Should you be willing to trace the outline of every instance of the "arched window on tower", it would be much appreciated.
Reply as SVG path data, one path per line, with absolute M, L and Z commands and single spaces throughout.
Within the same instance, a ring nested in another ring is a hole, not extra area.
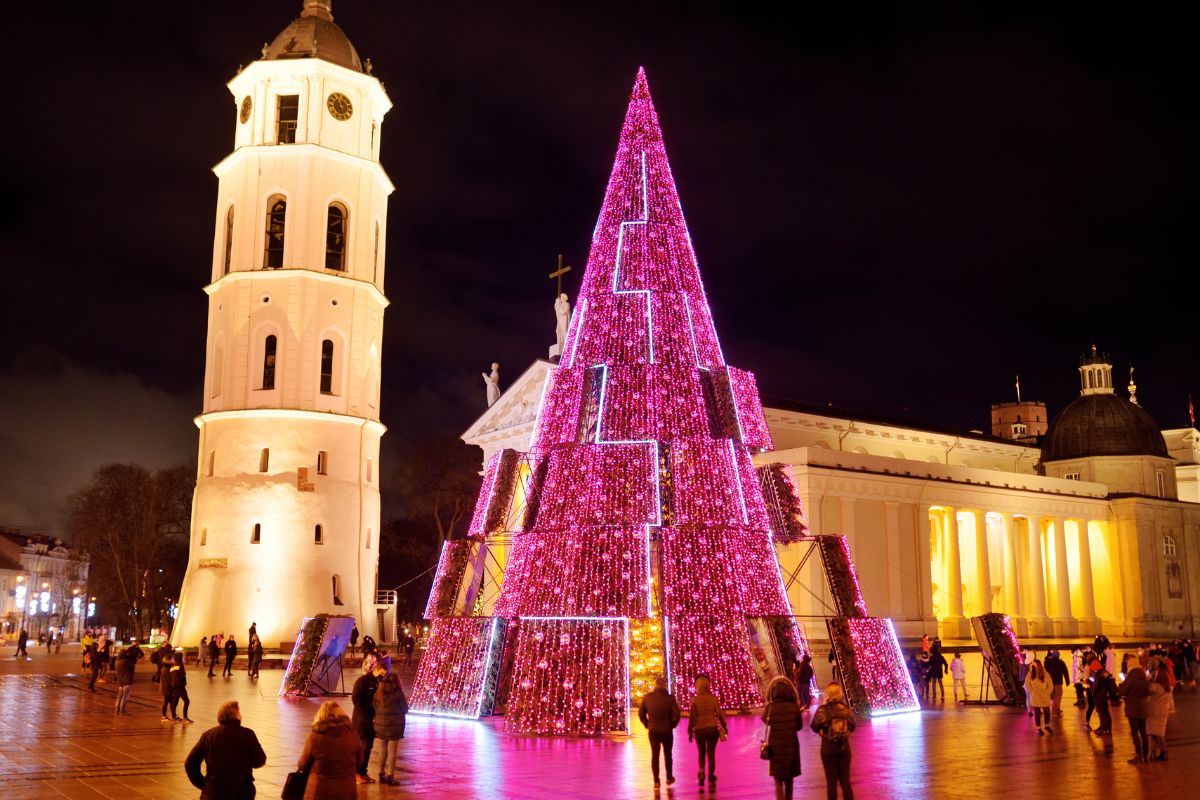
M 1163 535 L 1163 556 L 1173 558 L 1177 556 L 1177 546 L 1174 538 L 1169 535 Z
M 275 197 L 269 202 L 266 223 L 266 232 L 264 262 L 264 268 L 271 269 L 283 267 L 286 217 L 286 200 L 281 197 Z
M 327 220 L 327 236 L 325 266 L 326 269 L 345 271 L 345 258 L 348 215 L 346 208 L 339 203 L 333 203 L 328 207 Z
M 264 347 L 264 351 L 262 384 L 261 389 L 268 390 L 274 389 L 275 384 L 277 341 L 277 337 L 273 334 L 266 336 Z
M 324 543 L 323 530 L 323 525 L 319 523 L 315 525 L 314 532 L 314 543 L 319 545 Z
M 222 270 L 222 275 L 228 275 L 231 268 L 231 262 L 234 222 L 234 205 L 229 206 L 226 217 Z
M 333 394 L 333 378 L 334 346 L 333 341 L 329 339 L 322 340 L 321 350 L 320 373 L 320 390 L 322 394 Z
M 334 574 L 332 577 L 332 584 L 333 604 L 340 606 L 344 604 L 341 598 L 342 590 L 340 575 Z

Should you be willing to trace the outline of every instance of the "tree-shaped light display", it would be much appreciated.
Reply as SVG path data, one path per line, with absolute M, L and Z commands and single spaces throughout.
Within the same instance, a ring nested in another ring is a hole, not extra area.
M 777 653 L 806 649 L 787 600 L 772 540 L 772 520 L 788 520 L 787 536 L 805 532 L 798 504 L 768 509 L 762 486 L 783 486 L 783 476 L 756 473 L 750 455 L 772 446 L 753 375 L 725 364 L 644 73 L 638 72 L 561 361 L 548 377 L 529 455 L 502 451 L 488 464 L 470 535 L 482 545 L 503 540 L 506 557 L 503 581 L 491 612 L 505 627 L 456 623 L 445 610 L 456 603 L 461 617 L 479 613 L 462 545 L 448 544 L 432 593 L 433 632 L 413 690 L 412 707 L 419 712 L 472 715 L 487 704 L 490 690 L 463 686 L 463 675 L 496 675 L 495 699 L 513 729 L 526 732 L 587 734 L 627 729 L 627 711 L 659 672 L 669 674 L 675 693 L 686 707 L 696 674 L 710 674 L 713 690 L 726 708 L 761 704 L 760 686 L 783 666 Z

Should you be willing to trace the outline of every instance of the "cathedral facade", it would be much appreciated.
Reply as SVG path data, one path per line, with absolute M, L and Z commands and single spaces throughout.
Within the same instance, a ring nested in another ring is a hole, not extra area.
M 203 411 L 196 419 L 199 441 L 189 562 L 173 639 L 191 644 L 220 631 L 243 631 L 253 622 L 267 648 L 294 640 L 303 617 L 322 613 L 354 615 L 362 632 L 375 634 L 379 520 L 380 364 L 383 316 L 388 303 L 383 291 L 387 198 L 394 188 L 378 160 L 383 117 L 392 105 L 386 93 L 332 17 L 329 0 L 305 0 L 301 14 L 230 81 L 234 150 L 213 169 L 219 181 L 210 283 Z
M 1200 431 L 1190 428 L 1160 432 L 1146 412 L 1114 389 L 1109 359 L 1093 351 L 1079 364 L 1080 397 L 1049 419 L 1041 403 L 1001 404 L 993 407 L 993 433 L 944 431 L 869 418 L 826 407 L 764 399 L 765 415 L 776 448 L 756 457 L 757 463 L 782 462 L 791 466 L 813 533 L 842 533 L 849 538 L 864 597 L 875 614 L 892 618 L 900 636 L 940 635 L 946 638 L 970 637 L 969 617 L 990 612 L 1008 613 L 1019 636 L 1028 638 L 1113 636 L 1146 637 L 1194 636 L 1200 601 L 1200 497 L 1196 480 L 1200 451 Z M 554 364 L 538 360 L 462 435 L 465 442 L 481 447 L 485 462 L 500 448 L 527 449 L 545 376 Z M 776 545 L 793 610 L 815 622 L 833 612 L 818 558 L 805 558 L 804 544 Z

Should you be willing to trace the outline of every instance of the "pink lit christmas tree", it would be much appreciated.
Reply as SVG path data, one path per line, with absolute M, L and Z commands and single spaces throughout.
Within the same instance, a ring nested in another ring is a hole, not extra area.
M 655 674 L 666 674 L 685 708 L 697 674 L 710 674 L 714 691 L 725 707 L 760 706 L 762 686 L 807 648 L 791 613 L 772 539 L 805 534 L 798 506 L 782 507 L 777 495 L 795 498 L 780 471 L 755 470 L 750 456 L 772 446 L 753 375 L 725 364 L 644 73 L 638 72 L 561 361 L 548 377 L 529 455 L 502 450 L 489 463 L 468 539 L 446 544 L 428 610 L 435 623 L 414 689 L 412 707 L 430 713 L 475 716 L 503 706 L 510 729 L 527 732 L 588 734 L 628 729 L 628 709 Z M 505 575 L 490 615 L 482 616 L 469 566 L 503 541 Z

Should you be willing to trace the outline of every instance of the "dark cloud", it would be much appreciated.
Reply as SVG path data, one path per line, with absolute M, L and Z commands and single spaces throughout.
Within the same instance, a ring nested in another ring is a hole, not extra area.
M 339 3 L 334 15 L 386 84 L 395 105 L 383 129 L 382 161 L 398 187 L 390 203 L 383 403 L 390 459 L 430 431 L 462 431 L 483 408 L 479 371 L 496 359 L 510 380 L 547 347 L 553 335 L 552 289 L 545 276 L 560 251 L 581 270 L 635 68 L 645 63 L 726 353 L 732 362 L 756 370 L 765 393 L 984 428 L 989 403 L 1011 397 L 1012 376 L 1020 371 L 1026 391 L 1061 407 L 1073 394 L 1075 356 L 1094 341 L 1139 369 L 1140 397 L 1163 426 L 1184 425 L 1187 392 L 1200 393 L 1193 358 L 1198 342 L 1187 284 L 1196 257 L 1187 223 L 1185 143 L 1193 131 L 1190 29 L 1167 8 L 907 6 L 884 9 L 841 4 L 797 4 L 783 14 L 775 6 L 645 3 L 634 13 L 618 3 Z M 108 460 L 134 459 L 167 446 L 198 409 L 216 182 L 209 169 L 231 146 L 234 110 L 224 83 L 297 13 L 299 0 L 246 3 L 215 0 L 198 6 L 140 3 L 20 7 L 3 57 L 15 79 L 0 166 L 0 238 L 9 308 L 0 317 L 0 364 L 11 382 L 19 359 L 49 347 L 85 374 L 109 378 L 115 406 L 169 399 L 180 411 L 121 437 L 108 437 L 103 413 L 84 414 L 70 425 Z M 57 430 L 69 409 L 51 402 L 21 423 L 38 432 Z

